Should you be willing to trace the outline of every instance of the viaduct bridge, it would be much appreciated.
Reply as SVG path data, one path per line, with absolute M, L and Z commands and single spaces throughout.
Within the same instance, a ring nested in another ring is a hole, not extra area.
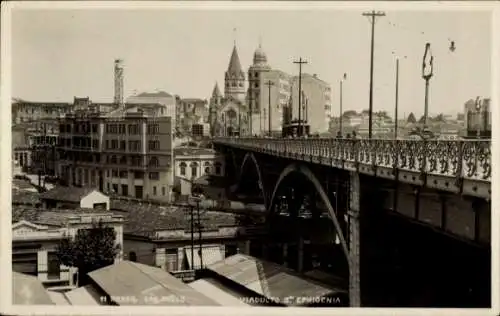
M 226 175 L 233 184 L 233 192 L 258 198 L 265 204 L 267 233 L 259 248 L 249 246 L 248 252 L 285 265 L 301 273 L 320 267 L 345 276 L 348 285 L 350 306 L 424 306 L 465 307 L 454 305 L 457 300 L 466 306 L 482 307 L 490 304 L 491 144 L 491 140 L 460 140 L 456 141 L 426 140 L 339 139 L 215 138 L 214 147 L 226 156 Z M 403 287 L 417 288 L 417 282 L 425 289 L 390 301 L 383 298 Z M 451 288 L 457 292 L 450 293 L 454 300 L 443 296 Z M 422 298 L 417 302 L 408 299 L 413 296 Z M 398 274 L 399 269 L 405 270 L 407 274 Z

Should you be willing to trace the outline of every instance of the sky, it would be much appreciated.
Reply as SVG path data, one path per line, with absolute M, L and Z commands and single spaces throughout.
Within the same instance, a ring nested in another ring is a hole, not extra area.
M 361 12 L 368 10 L 341 10 L 332 8 L 320 10 L 266 10 L 263 4 L 262 9 L 246 10 L 140 9 L 76 9 L 68 10 L 14 9 L 12 15 L 12 96 L 31 101 L 57 101 L 72 102 L 74 96 L 89 96 L 93 102 L 113 102 L 113 62 L 115 58 L 123 58 L 125 66 L 125 97 L 144 91 L 162 90 L 188 98 L 209 98 L 216 81 L 223 88 L 224 76 L 235 41 L 244 71 L 252 64 L 253 54 L 260 41 L 272 68 L 298 75 L 298 67 L 292 61 L 301 57 L 309 61 L 303 68 L 304 72 L 315 74 L 332 85 L 332 113 L 338 116 L 339 100 L 339 81 L 346 72 L 347 78 L 343 85 L 343 110 L 367 110 L 369 103 L 370 38 L 370 22 Z M 423 114 L 425 82 L 420 75 L 426 41 L 430 42 L 434 60 L 434 76 L 430 79 L 429 113 L 434 115 L 439 113 L 452 114 L 462 111 L 464 102 L 477 96 L 491 97 L 491 13 L 487 11 L 456 11 L 385 11 L 386 16 L 377 19 L 375 27 L 374 90 L 373 111 L 386 110 L 392 117 L 395 100 L 395 58 L 400 55 L 399 112 L 401 117 L 413 112 L 417 117 Z M 456 50 L 450 53 L 450 40 L 455 42 Z

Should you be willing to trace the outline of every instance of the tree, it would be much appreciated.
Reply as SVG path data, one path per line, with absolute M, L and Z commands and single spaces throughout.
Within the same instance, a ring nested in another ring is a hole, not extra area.
M 88 283 L 88 278 L 87 274 L 93 271 L 107 266 L 113 264 L 116 257 L 120 249 L 120 245 L 116 245 L 116 233 L 112 227 L 107 227 L 100 221 L 93 224 L 91 229 L 79 229 L 74 239 L 66 238 L 62 239 L 57 248 L 56 254 L 60 262 L 64 265 L 78 268 L 78 284 L 81 286 Z
M 416 123 L 416 119 L 414 114 L 412 113 L 410 113 L 407 120 L 408 123 Z

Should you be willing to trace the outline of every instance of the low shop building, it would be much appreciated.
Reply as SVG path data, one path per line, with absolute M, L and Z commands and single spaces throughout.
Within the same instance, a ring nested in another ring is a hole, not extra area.
M 44 207 L 48 209 L 57 208 L 88 208 L 106 210 L 110 210 L 110 198 L 106 195 L 93 188 L 77 187 L 70 187 L 58 186 L 40 195 L 40 199 Z
M 162 269 L 189 279 L 193 279 L 192 271 L 224 259 L 239 252 L 247 251 L 248 240 L 255 238 L 258 234 L 262 234 L 262 230 L 251 230 L 241 226 L 238 215 L 226 212 L 219 212 L 200 208 L 201 238 L 198 223 L 198 214 L 197 209 L 188 205 L 182 206 L 166 206 L 121 200 L 113 202 L 112 209 L 114 213 L 120 214 L 125 218 L 124 239 L 124 259 L 162 268 Z
M 115 228 L 116 236 L 116 243 L 123 246 L 123 217 L 105 211 L 90 209 L 59 209 L 47 210 L 25 205 L 13 205 L 12 210 L 12 265 L 13 271 L 37 277 L 46 287 L 73 287 L 75 284 L 77 269 L 62 265 L 56 255 L 57 246 L 63 238 L 74 238 L 80 229 L 90 229 L 95 221 L 102 221 L 104 225 Z M 122 251 L 117 256 L 116 262 L 122 258 Z

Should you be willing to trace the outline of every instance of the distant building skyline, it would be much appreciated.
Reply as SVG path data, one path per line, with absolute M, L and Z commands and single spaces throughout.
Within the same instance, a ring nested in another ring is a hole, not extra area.
M 330 9 L 301 11 L 287 10 L 233 10 L 191 10 L 183 9 L 150 11 L 146 10 L 16 10 L 12 14 L 12 96 L 31 101 L 70 101 L 75 96 L 88 96 L 96 102 L 112 102 L 114 94 L 113 61 L 122 58 L 124 66 L 124 97 L 129 97 L 136 91 L 162 90 L 183 97 L 209 98 L 215 81 L 221 84 L 235 40 L 241 60 L 244 73 L 252 64 L 252 55 L 260 43 L 272 68 L 294 75 L 299 73 L 292 61 L 301 56 L 310 62 L 303 68 L 304 73 L 315 74 L 332 86 L 332 116 L 338 116 L 339 82 L 344 72 L 348 75 L 343 87 L 343 108 L 360 111 L 368 108 L 370 27 L 366 18 L 361 16 L 362 11 Z M 380 18 L 376 25 L 374 77 L 374 111 L 386 111 L 392 115 L 394 106 L 395 55 L 406 56 L 400 64 L 400 114 L 413 112 L 418 117 L 423 113 L 424 83 L 421 77 L 421 63 L 426 41 L 431 43 L 435 61 L 435 76 L 431 79 L 429 114 L 455 114 L 462 111 L 464 102 L 477 96 L 488 98 L 491 94 L 491 12 L 485 11 L 386 11 L 386 17 Z M 457 44 L 454 53 L 449 50 L 450 40 Z M 191 27 L 180 27 L 188 20 Z

